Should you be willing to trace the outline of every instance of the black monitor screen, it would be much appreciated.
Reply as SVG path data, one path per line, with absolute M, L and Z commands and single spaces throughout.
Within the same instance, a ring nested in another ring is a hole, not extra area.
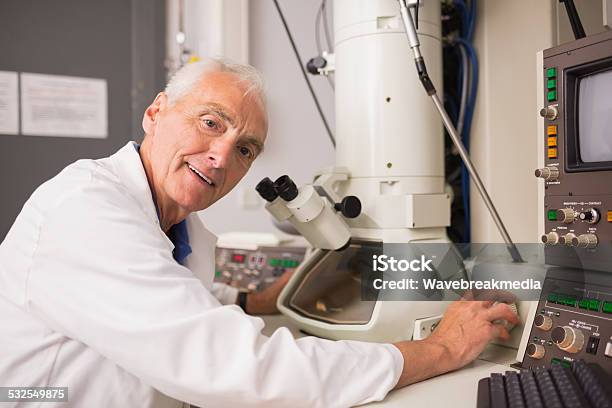
M 578 140 L 580 159 L 583 163 L 606 162 L 612 162 L 612 70 L 609 70 L 581 77 L 578 84 L 578 102 L 577 106 L 578 114 Z

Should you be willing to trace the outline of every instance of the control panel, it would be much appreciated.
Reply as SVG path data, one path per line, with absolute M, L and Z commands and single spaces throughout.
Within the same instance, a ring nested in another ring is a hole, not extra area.
M 287 270 L 296 268 L 304 259 L 306 248 L 302 247 L 261 246 L 256 249 L 248 249 L 216 247 L 215 281 L 224 283 L 240 289 L 242 291 L 259 291 L 270 285 Z
M 558 364 L 569 367 L 572 361 L 580 359 L 597 363 L 610 374 L 612 374 L 612 285 L 608 274 L 604 272 L 596 272 L 584 273 L 568 269 L 551 270 L 545 280 L 523 359 L 523 368 L 549 368 L 553 365 Z
M 598 79 L 612 77 L 612 31 L 591 36 L 544 51 L 543 72 L 544 99 L 540 111 L 544 124 L 544 166 L 535 170 L 535 176 L 544 181 L 544 206 L 545 230 L 540 239 L 545 245 L 546 264 L 612 271 L 612 161 L 606 128 L 588 127 L 589 123 L 606 123 L 607 108 L 597 106 L 606 103 L 607 98 L 599 99 L 594 90 L 602 86 Z

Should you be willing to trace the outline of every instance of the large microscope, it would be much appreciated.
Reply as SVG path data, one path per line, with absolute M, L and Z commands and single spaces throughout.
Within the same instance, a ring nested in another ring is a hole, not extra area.
M 449 301 L 460 297 L 457 291 L 410 291 L 408 297 L 396 298 L 383 291 L 371 293 L 368 289 L 373 269 L 381 255 L 415 260 L 420 256 L 434 263 L 432 275 L 444 282 L 472 281 L 500 276 L 536 280 L 541 284 L 526 296 L 518 296 L 515 303 L 522 325 L 511 333 L 510 344 L 491 346 L 465 374 L 452 376 L 456 389 L 472 388 L 479 407 L 505 406 L 507 400 L 567 398 L 568 388 L 560 379 L 572 374 L 591 404 L 566 406 L 612 406 L 609 377 L 612 373 L 612 200 L 609 181 L 612 176 L 612 145 L 608 122 L 612 111 L 612 31 L 586 37 L 571 0 L 564 1 L 576 40 L 543 51 L 539 58 L 538 81 L 542 135 L 537 135 L 543 152 L 535 176 L 543 180 L 541 212 L 545 219 L 541 245 L 514 245 L 435 90 L 442 82 L 440 1 L 396 0 L 334 0 L 336 106 L 336 166 L 316 174 L 312 183 L 299 187 L 287 176 L 262 180 L 256 189 L 267 202 L 266 208 L 278 222 L 289 222 L 314 248 L 295 273 L 277 301 L 279 310 L 304 332 L 326 338 L 388 342 L 423 339 L 433 331 Z M 451 192 L 445 187 L 442 124 L 446 130 L 506 244 L 482 262 L 460 251 L 449 241 L 444 228 L 450 224 Z M 437 379 L 410 392 L 430 398 L 437 386 L 451 387 L 452 383 Z M 558 389 L 546 387 L 546 376 L 554 376 Z M 520 378 L 524 393 L 511 393 Z M 534 375 L 540 388 L 528 388 Z M 476 395 L 476 378 L 492 373 L 490 378 L 480 379 Z M 509 368 L 527 369 L 518 374 Z
M 267 202 L 266 208 L 278 222 L 290 222 L 296 230 L 308 240 L 314 249 L 300 266 L 278 300 L 278 309 L 305 332 L 327 338 L 386 342 L 422 338 L 432 331 L 449 302 L 460 297 L 457 293 L 424 290 L 407 292 L 401 299 L 366 292 L 363 281 L 369 279 L 373 256 L 394 254 L 404 258 L 426 256 L 434 262 L 436 278 L 442 280 L 468 280 L 462 257 L 447 237 L 446 228 L 450 223 L 451 191 L 445 186 L 444 167 L 444 124 L 494 219 L 509 250 L 508 260 L 523 261 L 512 242 L 437 95 L 435 87 L 442 84 L 441 6 L 439 1 L 393 0 L 334 0 L 336 144 L 336 165 L 315 175 L 313 183 L 298 188 L 288 176 L 261 180 L 256 189 Z

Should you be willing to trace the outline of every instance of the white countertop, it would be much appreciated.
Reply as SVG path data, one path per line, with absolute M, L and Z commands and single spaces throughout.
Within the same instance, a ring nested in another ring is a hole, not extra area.
M 460 370 L 429 379 L 389 393 L 383 401 L 364 405 L 368 407 L 383 408 L 431 407 L 476 408 L 478 382 L 481 378 L 488 377 L 493 372 L 502 373 L 509 370 L 514 370 L 508 366 L 513 362 L 516 355 L 516 350 L 497 346 L 489 346 L 477 360 Z M 295 337 L 305 336 L 283 315 L 263 316 L 266 326 L 262 332 L 270 336 L 277 328 L 283 326 L 289 328 Z

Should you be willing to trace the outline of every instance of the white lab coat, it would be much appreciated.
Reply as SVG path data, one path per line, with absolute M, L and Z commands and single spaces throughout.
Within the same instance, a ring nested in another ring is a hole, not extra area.
M 27 202 L 0 248 L 0 386 L 69 386 L 69 407 L 178 407 L 182 401 L 203 407 L 344 407 L 382 399 L 397 382 L 402 370 L 403 358 L 394 346 L 349 341 L 335 342 L 310 337 L 295 340 L 287 329 L 280 328 L 270 338 L 261 334 L 263 320 L 245 314 L 235 305 L 222 306 L 211 293 L 214 264 L 214 236 L 205 229 L 195 213 L 188 218 L 188 228 L 193 251 L 185 268 L 172 258 L 173 245 L 161 229 L 142 164 L 133 144 L 129 143 L 110 158 L 78 161 L 38 188 Z

